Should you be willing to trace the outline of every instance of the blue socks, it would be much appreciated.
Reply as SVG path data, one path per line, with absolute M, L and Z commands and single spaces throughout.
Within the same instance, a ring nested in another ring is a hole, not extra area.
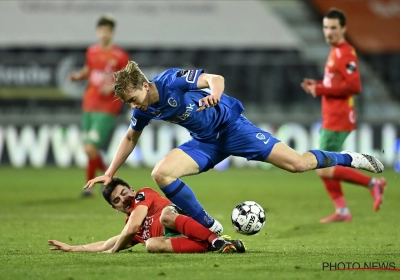
M 187 212 L 188 215 L 199 223 L 208 228 L 212 226 L 215 220 L 206 212 L 204 208 L 197 200 L 195 195 L 188 185 L 187 185 L 179 179 L 177 180 L 166 186 L 161 189 L 169 200 L 170 200 L 177 206 L 183 210 Z
M 337 165 L 351 167 L 351 165 L 352 159 L 350 155 L 346 154 L 342 154 L 338 152 L 330 152 L 319 150 L 309 150 L 309 152 L 313 153 L 318 161 L 316 169 L 334 166 Z

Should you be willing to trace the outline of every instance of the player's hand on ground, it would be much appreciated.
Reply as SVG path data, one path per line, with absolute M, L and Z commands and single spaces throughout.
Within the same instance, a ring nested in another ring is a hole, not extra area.
M 58 250 L 62 251 L 67 252 L 71 251 L 71 246 L 67 244 L 60 242 L 56 240 L 48 240 L 48 245 L 53 246 L 55 246 L 49 249 L 52 250 Z
M 196 111 L 198 112 L 206 109 L 207 108 L 213 107 L 217 105 L 220 101 L 221 97 L 219 96 L 213 95 L 209 95 L 199 100 L 199 107 Z
M 102 175 L 88 181 L 86 185 L 84 186 L 84 190 L 92 188 L 95 184 L 99 183 L 103 183 L 105 185 L 109 184 L 111 182 L 112 178 L 106 175 Z

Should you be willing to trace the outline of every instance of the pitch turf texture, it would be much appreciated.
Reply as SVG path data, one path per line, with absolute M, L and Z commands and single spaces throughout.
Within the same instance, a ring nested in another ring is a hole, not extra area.
M 382 210 L 374 214 L 372 207 L 372 200 L 368 191 L 363 188 L 345 184 L 344 188 L 353 217 L 353 223 L 319 224 L 319 219 L 333 212 L 332 204 L 315 172 L 292 174 L 276 169 L 266 171 L 259 169 L 229 169 L 223 172 L 213 170 L 201 175 L 184 178 L 193 189 L 209 213 L 221 221 L 225 228 L 225 233 L 245 241 L 248 249 L 246 254 L 223 255 L 216 253 L 178 255 L 170 254 L 148 254 L 142 245 L 116 254 L 51 252 L 47 243 L 47 239 L 55 239 L 74 245 L 102 240 L 120 233 L 124 224 L 125 216 L 112 210 L 99 194 L 100 187 L 96 187 L 96 197 L 92 199 L 80 199 L 79 195 L 84 182 L 84 171 L 79 169 L 15 169 L 1 166 L 0 201 L 1 232 L 0 253 L 0 279 L 207 279 L 400 279 L 400 273 L 392 271 L 322 271 L 323 262 L 382 263 L 395 262 L 396 269 L 400 267 L 399 225 L 400 175 L 390 170 L 383 172 L 388 181 L 385 203 Z M 266 225 L 258 235 L 248 237 L 235 233 L 230 222 L 230 214 L 234 206 L 245 200 L 255 200 L 265 208 L 267 217 Z M 155 187 L 148 169 L 126 169 L 119 171 L 118 175 L 137 187 L 146 186 Z

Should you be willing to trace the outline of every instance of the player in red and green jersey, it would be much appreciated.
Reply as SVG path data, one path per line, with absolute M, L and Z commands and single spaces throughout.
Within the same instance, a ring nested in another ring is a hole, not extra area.
M 82 124 L 84 147 L 85 152 L 88 157 L 88 164 L 86 170 L 86 174 L 87 180 L 94 178 L 96 170 L 106 171 L 106 167 L 101 158 L 99 150 L 105 143 L 114 127 L 116 117 L 121 110 L 122 102 L 114 97 L 112 73 L 125 67 L 129 59 L 129 55 L 123 50 L 114 44 L 112 39 L 114 34 L 115 20 L 108 16 L 102 16 L 97 23 L 97 35 L 99 43 L 91 46 L 87 49 L 85 66 L 79 72 L 70 74 L 69 79 L 73 81 L 79 80 L 88 79 L 88 85 L 83 100 L 83 109 Z M 83 195 L 91 195 L 91 191 L 86 191 Z
M 346 29 L 346 17 L 342 11 L 336 9 L 332 9 L 324 16 L 323 23 L 323 31 L 327 43 L 331 45 L 331 50 L 325 66 L 324 80 L 315 80 L 306 78 L 301 85 L 306 93 L 310 94 L 315 97 L 321 97 L 322 101 L 322 126 L 320 134 L 319 148 L 323 150 L 332 151 L 341 151 L 344 142 L 346 138 L 356 127 L 356 115 L 354 109 L 354 100 L 353 96 L 361 92 L 361 83 L 360 74 L 358 68 L 358 61 L 355 49 L 346 41 L 344 36 Z M 363 186 L 369 189 L 374 200 L 373 210 L 378 211 L 381 205 L 386 182 L 384 178 L 375 178 L 367 176 L 356 170 L 341 166 L 335 166 L 328 168 L 315 170 L 323 181 L 336 209 L 335 213 L 327 218 L 321 219 L 322 223 L 328 222 L 351 221 L 352 217 L 347 206 L 341 186 L 341 181 L 348 182 Z
M 105 199 L 113 208 L 127 215 L 126 220 L 126 224 L 120 235 L 112 237 L 107 240 L 84 245 L 71 246 L 56 240 L 49 240 L 48 245 L 53 246 L 51 250 L 59 250 L 67 252 L 95 252 L 114 253 L 141 243 L 145 244 L 148 252 L 155 253 L 201 253 L 209 251 L 217 251 L 224 253 L 245 252 L 245 248 L 241 240 L 232 240 L 229 238 L 220 237 L 188 216 L 183 215 L 181 210 L 160 194 L 150 188 L 142 188 L 136 191 L 131 188 L 125 181 L 114 177 L 109 184 L 103 187 L 102 192 Z

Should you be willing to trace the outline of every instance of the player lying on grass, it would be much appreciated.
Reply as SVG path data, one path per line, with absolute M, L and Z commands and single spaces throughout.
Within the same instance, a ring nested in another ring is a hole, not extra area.
M 148 252 L 153 253 L 201 253 L 209 251 L 218 251 L 222 253 L 245 252 L 244 246 L 241 240 L 232 240 L 220 237 L 191 218 L 181 214 L 181 210 L 165 198 L 151 188 L 144 188 L 140 189 L 136 192 L 124 181 L 118 178 L 113 178 L 110 183 L 103 187 L 102 193 L 106 201 L 115 209 L 120 212 L 127 214 L 125 227 L 119 235 L 110 238 L 106 241 L 102 241 L 84 245 L 71 246 L 56 240 L 49 240 L 48 245 L 53 246 L 50 250 L 59 250 L 67 252 L 94 252 L 115 253 L 141 243 L 145 244 Z

